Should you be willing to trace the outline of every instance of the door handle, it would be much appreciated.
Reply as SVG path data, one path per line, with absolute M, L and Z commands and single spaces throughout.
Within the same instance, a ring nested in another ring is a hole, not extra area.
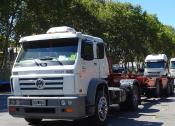
M 97 64 L 95 61 L 94 65 L 96 66 Z

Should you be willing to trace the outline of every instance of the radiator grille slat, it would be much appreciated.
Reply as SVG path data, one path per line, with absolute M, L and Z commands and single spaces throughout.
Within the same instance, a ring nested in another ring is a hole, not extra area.
M 63 90 L 63 77 L 53 77 L 49 78 L 44 77 L 42 78 L 19 78 L 20 89 L 23 90 Z M 41 79 L 43 80 L 45 84 L 43 89 L 38 89 L 35 83 L 36 83 L 37 79 Z

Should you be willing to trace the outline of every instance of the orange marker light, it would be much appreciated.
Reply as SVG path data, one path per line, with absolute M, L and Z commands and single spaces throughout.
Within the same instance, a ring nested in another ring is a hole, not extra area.
M 71 107 L 67 107 L 69 108 L 66 108 L 66 112 L 70 113 L 74 111 L 73 110 Z

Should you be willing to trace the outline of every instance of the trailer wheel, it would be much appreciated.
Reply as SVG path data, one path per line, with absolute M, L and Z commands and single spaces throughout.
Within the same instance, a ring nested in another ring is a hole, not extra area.
M 139 93 L 138 86 L 134 85 L 133 88 L 133 90 L 131 94 L 131 99 L 129 101 L 129 105 L 131 105 L 130 108 L 131 106 L 131 110 L 134 110 L 138 109 L 139 99 L 140 101 L 139 97 Z
M 26 121 L 31 124 L 37 124 L 41 122 L 43 120 L 41 119 L 37 119 L 29 118 L 25 118 L 25 122 Z
M 161 88 L 159 82 L 160 81 L 156 81 L 156 87 L 154 91 L 154 96 L 156 97 L 160 97 L 161 93 Z
M 140 99 L 139 96 L 140 98 L 138 86 L 137 85 L 133 85 L 133 87 L 129 93 L 128 92 L 127 98 L 125 102 L 120 104 L 120 108 L 123 110 L 129 110 L 133 111 L 138 109 L 138 107 Z
M 171 89 L 170 84 L 167 84 L 167 87 L 165 92 L 167 97 L 169 97 L 171 93 Z
M 174 85 L 171 85 L 171 95 L 174 95 Z
M 90 116 L 91 122 L 92 122 L 98 125 L 101 125 L 105 123 L 107 117 L 108 111 L 108 101 L 106 93 L 100 90 L 100 91 L 97 92 L 95 106 L 95 113 L 91 118 Z
M 174 80 L 171 80 L 171 90 L 170 95 L 174 95 Z

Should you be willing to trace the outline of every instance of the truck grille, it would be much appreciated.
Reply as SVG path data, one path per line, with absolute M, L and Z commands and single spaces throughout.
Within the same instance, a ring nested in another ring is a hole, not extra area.
M 55 77 L 53 78 L 21 78 L 19 79 L 20 89 L 23 90 L 63 90 L 63 77 Z M 36 87 L 36 82 L 38 79 L 42 79 L 44 83 L 44 87 L 42 89 L 38 89 L 37 85 Z

